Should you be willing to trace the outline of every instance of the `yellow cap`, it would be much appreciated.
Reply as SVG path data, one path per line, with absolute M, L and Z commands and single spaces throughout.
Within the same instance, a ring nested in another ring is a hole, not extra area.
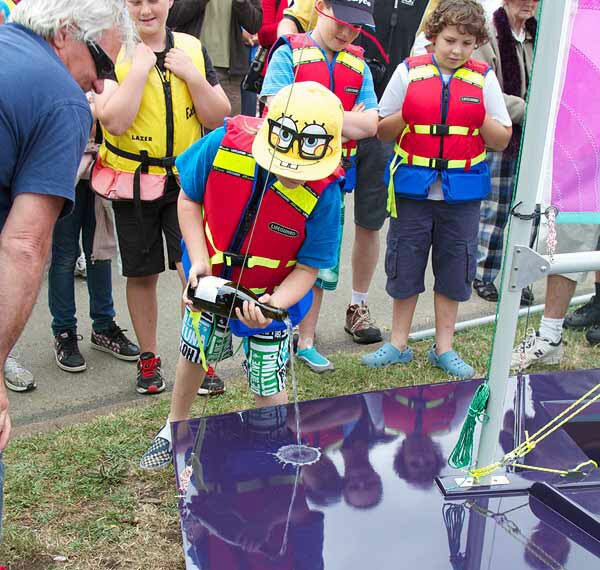
M 330 176 L 340 164 L 342 149 L 341 135 L 344 113 L 341 102 L 335 94 L 320 84 L 309 81 L 291 84 L 280 91 L 271 101 L 268 113 L 253 143 L 253 156 L 261 167 L 273 173 L 290 179 L 306 181 L 320 180 Z

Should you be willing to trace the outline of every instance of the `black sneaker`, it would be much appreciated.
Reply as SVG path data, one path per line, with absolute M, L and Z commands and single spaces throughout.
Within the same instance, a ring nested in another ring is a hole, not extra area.
M 563 327 L 569 329 L 582 329 L 590 327 L 594 325 L 600 325 L 600 303 L 595 302 L 595 296 L 593 296 L 588 303 L 580 307 L 571 313 L 567 314 L 563 323 Z
M 140 357 L 138 364 L 138 369 L 136 387 L 136 391 L 140 394 L 157 394 L 165 390 L 165 384 L 161 369 L 161 359 L 150 352 L 144 352 Z
M 586 334 L 586 338 L 589 343 L 593 346 L 600 344 L 600 325 L 595 325 L 587 330 Z
M 128 339 L 124 333 L 127 329 L 121 329 L 114 321 L 109 328 L 103 331 L 95 332 L 94 330 L 91 335 L 91 344 L 92 348 L 109 353 L 119 359 L 129 361 L 138 360 L 140 352 L 139 347 Z
M 221 394 L 225 392 L 225 386 L 223 381 L 215 372 L 212 366 L 208 366 L 208 369 L 205 376 L 202 384 L 198 390 L 198 395 L 216 395 Z
M 55 359 L 58 367 L 67 372 L 80 372 L 86 370 L 86 363 L 78 348 L 78 340 L 82 340 L 82 336 L 76 334 L 72 329 L 58 333 L 55 337 L 55 342 L 54 346 L 55 354 Z

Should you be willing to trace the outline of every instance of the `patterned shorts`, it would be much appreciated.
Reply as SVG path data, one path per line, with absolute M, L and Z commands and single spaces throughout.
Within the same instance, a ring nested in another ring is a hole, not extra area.
M 287 331 L 272 331 L 243 338 L 243 346 L 246 358 L 243 364 L 251 392 L 259 396 L 272 396 L 285 389 L 287 362 L 289 358 L 289 344 Z M 226 325 L 226 319 L 219 317 L 207 312 L 203 312 L 198 322 L 198 330 L 205 356 L 207 362 L 214 363 L 230 358 L 233 354 L 231 330 Z M 187 307 L 183 320 L 180 344 L 180 352 L 182 356 L 192 363 L 201 364 L 201 353 L 199 349 L 198 336 L 194 328 L 190 311 Z

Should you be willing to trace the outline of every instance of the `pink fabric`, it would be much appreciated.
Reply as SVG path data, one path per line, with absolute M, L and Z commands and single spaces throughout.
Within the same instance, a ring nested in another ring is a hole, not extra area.
M 555 133 L 555 142 L 553 152 L 553 168 L 552 201 L 562 212 L 600 212 L 600 105 L 597 98 L 600 91 L 600 46 L 597 35 L 600 28 L 600 0 L 580 0 L 575 18 L 563 91 L 560 103 Z
M 99 157 L 95 163 L 92 170 L 90 181 L 91 186 L 94 191 L 102 197 L 111 200 L 133 200 L 133 190 L 134 174 L 125 172 L 116 171 L 111 168 L 104 166 Z M 141 192 L 141 199 L 144 201 L 153 201 L 162 197 L 164 193 L 165 181 L 166 176 L 147 174 L 141 174 L 140 182 Z

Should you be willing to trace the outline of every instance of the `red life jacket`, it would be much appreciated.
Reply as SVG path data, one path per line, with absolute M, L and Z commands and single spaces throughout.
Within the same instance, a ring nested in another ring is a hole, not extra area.
M 340 168 L 329 177 L 319 181 L 307 183 L 294 189 L 288 189 L 277 180 L 267 189 L 261 203 L 260 196 L 264 179 L 257 186 L 256 179 L 259 168 L 251 153 L 253 141 L 263 119 L 238 116 L 227 120 L 226 133 L 213 162 L 212 169 L 208 177 L 203 200 L 205 233 L 213 273 L 238 282 L 244 255 L 249 253 L 240 283 L 258 293 L 270 292 L 283 281 L 296 265 L 296 256 L 305 239 L 305 224 L 323 191 L 344 173 Z
M 398 137 L 396 149 L 403 163 L 440 169 L 451 168 L 461 168 L 468 171 L 471 166 L 485 160 L 485 143 L 478 129 L 483 125 L 486 113 L 484 104 L 483 91 L 485 76 L 490 69 L 489 64 L 471 59 L 455 71 L 448 84 L 444 85 L 442 75 L 431 53 L 420 56 L 408 58 L 406 62 L 409 70 L 409 83 L 402 109 L 403 117 L 407 124 L 403 133 Z
M 351 111 L 355 104 L 363 83 L 364 70 L 366 64 L 364 60 L 364 49 L 358 46 L 350 45 L 345 49 L 337 53 L 332 70 L 321 48 L 312 40 L 308 34 L 291 34 L 279 38 L 272 48 L 269 57 L 282 45 L 287 44 L 292 51 L 293 68 L 296 82 L 313 81 L 319 83 L 333 92 L 341 100 L 344 111 Z M 348 158 L 356 153 L 357 141 L 348 141 L 343 144 L 344 156 Z
M 422 433 L 429 434 L 438 434 L 447 432 L 456 413 L 456 402 L 455 398 L 456 386 L 446 384 L 437 386 L 427 386 L 388 392 L 383 401 L 383 414 L 386 428 L 394 432 L 408 434 L 418 430 Z

